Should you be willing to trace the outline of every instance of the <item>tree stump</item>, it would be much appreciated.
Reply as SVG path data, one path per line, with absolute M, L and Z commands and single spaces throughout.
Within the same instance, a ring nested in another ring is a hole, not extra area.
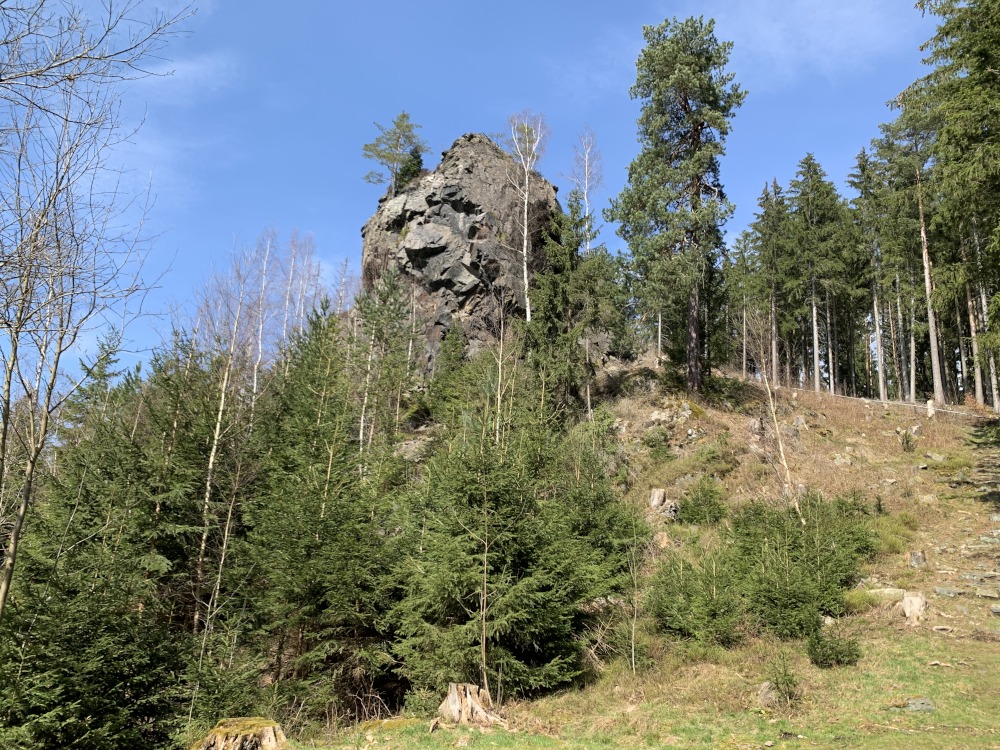
M 259 717 L 223 719 L 202 742 L 194 744 L 190 750 L 282 750 L 287 747 L 287 740 L 279 724 L 273 721 Z
M 650 491 L 649 505 L 651 509 L 656 510 L 660 509 L 666 503 L 666 491 L 662 488 L 655 488 Z
M 925 610 L 927 609 L 927 602 L 924 596 L 919 592 L 906 592 L 902 601 L 898 606 L 901 612 L 905 617 L 908 625 L 913 626 L 917 626 L 923 618 Z
M 487 726 L 498 724 L 505 727 L 507 723 L 491 710 L 492 703 L 488 690 L 482 690 L 476 685 L 465 683 L 450 683 L 447 695 L 438 710 L 440 716 L 446 721 L 456 724 Z

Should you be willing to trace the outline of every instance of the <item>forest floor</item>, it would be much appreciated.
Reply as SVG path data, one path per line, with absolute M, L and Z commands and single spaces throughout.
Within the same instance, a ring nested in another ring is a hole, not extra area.
M 654 639 L 645 640 L 635 674 L 626 658 L 609 661 L 591 684 L 532 701 L 509 703 L 502 708 L 510 730 L 450 728 L 429 732 L 429 719 L 407 717 L 363 724 L 310 747 L 345 748 L 768 748 L 1000 748 L 1000 534 L 1000 426 L 972 408 L 929 418 L 923 409 L 783 390 L 775 413 L 793 482 L 832 496 L 855 492 L 876 504 L 892 519 L 880 532 L 891 537 L 888 551 L 865 570 L 858 612 L 837 621 L 838 630 L 861 641 L 862 659 L 856 666 L 821 670 L 811 664 L 801 644 L 760 637 L 732 650 Z M 780 495 L 784 474 L 765 390 L 736 381 L 720 379 L 710 393 L 696 400 L 640 386 L 612 406 L 623 454 L 620 470 L 629 474 L 629 499 L 644 506 L 655 533 L 651 559 L 693 532 L 648 508 L 650 489 L 665 488 L 667 497 L 678 496 L 703 472 L 721 477 L 730 505 Z M 786 707 L 763 707 L 758 692 L 781 658 L 797 684 L 798 699 Z M 896 603 L 904 591 L 922 593 L 928 606 L 918 624 L 908 623 Z

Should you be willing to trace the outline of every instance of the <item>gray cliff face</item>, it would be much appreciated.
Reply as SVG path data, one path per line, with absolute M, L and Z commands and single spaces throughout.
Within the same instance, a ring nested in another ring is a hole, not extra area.
M 377 211 L 363 227 L 362 281 L 366 290 L 392 265 L 411 283 L 418 325 L 423 327 L 428 343 L 425 367 L 433 357 L 445 332 L 456 323 L 463 327 L 473 350 L 494 339 L 503 315 L 524 316 L 524 294 L 521 263 L 522 201 L 516 187 L 520 167 L 487 136 L 469 133 L 459 138 L 443 156 L 440 165 L 432 172 L 418 178 L 395 197 L 383 199 Z M 533 246 L 529 258 L 529 272 L 535 272 L 544 266 L 543 239 L 560 207 L 556 198 L 556 187 L 534 173 L 529 196 L 529 230 Z

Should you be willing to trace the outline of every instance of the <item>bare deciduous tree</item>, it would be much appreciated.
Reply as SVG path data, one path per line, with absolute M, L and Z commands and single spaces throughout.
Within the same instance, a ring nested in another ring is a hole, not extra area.
M 520 199 L 521 213 L 520 219 L 522 239 L 521 251 L 526 321 L 531 322 L 531 311 L 529 291 L 529 261 L 532 248 L 529 215 L 532 176 L 543 153 L 548 130 L 542 115 L 524 111 L 509 117 L 509 138 L 506 145 L 519 168 L 517 174 L 508 176 Z
M 749 311 L 746 322 L 750 350 L 755 362 L 757 373 L 761 379 L 767 393 L 769 413 L 774 431 L 778 452 L 778 457 L 782 470 L 782 494 L 795 510 L 802 524 L 806 525 L 795 491 L 792 475 L 785 451 L 781 428 L 777 416 L 777 407 L 774 388 L 768 376 L 767 356 L 770 339 L 770 321 L 756 311 Z
M 592 241 L 597 231 L 593 224 L 592 196 L 595 190 L 600 187 L 603 181 L 603 172 L 601 155 L 596 145 L 596 138 L 592 130 L 586 128 L 580 136 L 578 144 L 574 148 L 574 168 L 570 175 L 570 180 L 581 195 L 585 218 L 588 224 L 584 240 L 584 249 L 588 254 L 591 250 Z
M 33 496 L 34 481 L 54 416 L 60 406 L 87 378 L 94 361 L 75 370 L 65 362 L 85 354 L 92 336 L 107 336 L 133 316 L 146 288 L 141 281 L 141 221 L 129 225 L 124 216 L 132 201 L 120 193 L 108 159 L 113 148 L 128 136 L 118 117 L 120 82 L 149 74 L 146 66 L 189 11 L 167 16 L 150 10 L 147 20 L 137 20 L 145 12 L 141 0 L 104 0 L 99 17 L 91 20 L 70 4 L 51 0 L 24 0 L 0 3 L 0 367 L 0 513 L 4 553 L 0 583 L 0 615 L 2 619 L 11 588 L 21 535 Z

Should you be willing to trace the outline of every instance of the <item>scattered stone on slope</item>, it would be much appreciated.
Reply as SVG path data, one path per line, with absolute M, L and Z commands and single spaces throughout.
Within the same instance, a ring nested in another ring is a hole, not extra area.
M 868 590 L 869 594 L 884 601 L 890 602 L 894 601 L 901 602 L 906 594 L 906 590 L 899 588 L 881 588 Z
M 950 587 L 935 587 L 934 591 L 937 595 L 949 598 L 954 598 L 963 595 L 965 592 L 961 589 Z
M 655 488 L 650 491 L 649 505 L 652 510 L 657 510 L 663 506 L 666 501 L 666 491 L 662 488 Z
M 906 710 L 914 712 L 932 712 L 936 710 L 934 703 L 929 698 L 923 697 L 912 697 L 907 699 Z
M 759 707 L 767 709 L 774 708 L 781 705 L 782 701 L 781 697 L 774 683 L 769 681 L 759 684 L 757 691 L 757 700 Z

